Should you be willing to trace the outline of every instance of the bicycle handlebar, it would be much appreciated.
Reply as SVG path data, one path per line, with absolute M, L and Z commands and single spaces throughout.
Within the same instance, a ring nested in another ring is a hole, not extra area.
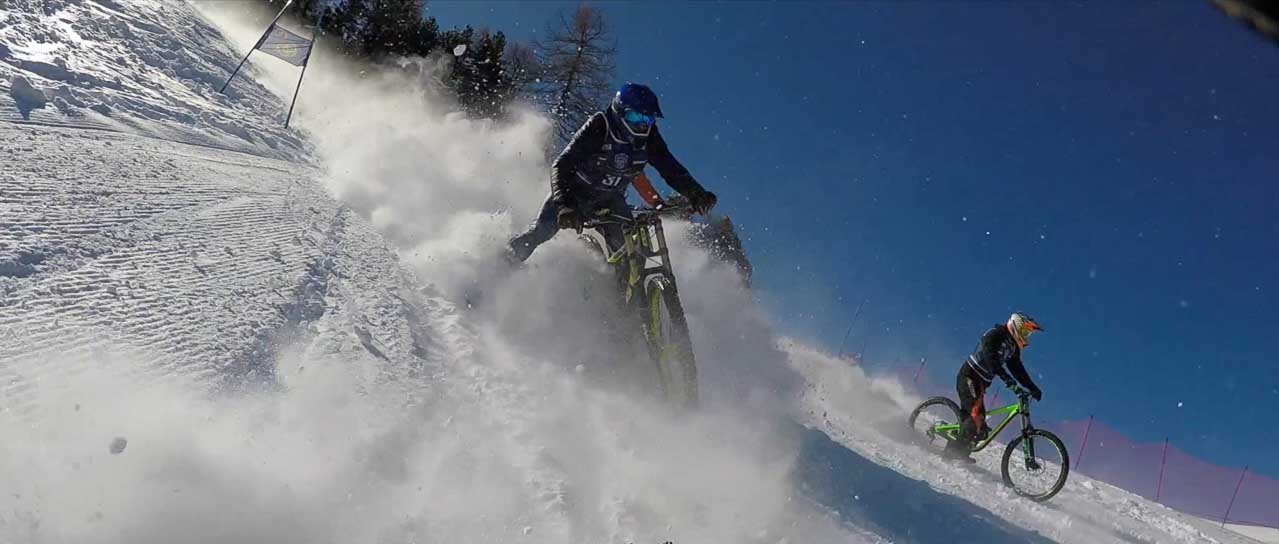
M 667 216 L 689 214 L 692 210 L 690 205 L 668 205 L 660 208 L 638 207 L 629 208 L 633 217 L 627 217 L 620 214 L 612 213 L 594 216 L 589 216 L 583 219 L 582 224 L 583 228 L 592 228 L 604 225 L 614 224 L 623 226 L 650 222 L 662 216 Z
M 1032 396 L 1030 392 L 1018 384 L 1010 382 L 1005 382 L 1006 387 L 1020 399 L 1025 400 L 1029 399 Z

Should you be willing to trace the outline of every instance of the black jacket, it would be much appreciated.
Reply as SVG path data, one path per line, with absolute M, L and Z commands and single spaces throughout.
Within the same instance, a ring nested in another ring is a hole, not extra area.
M 624 192 L 631 181 L 648 164 L 652 164 L 668 185 L 683 195 L 691 196 L 705 191 L 670 152 L 657 126 L 653 126 L 647 138 L 638 139 L 633 144 L 617 132 L 626 130 L 609 111 L 595 113 L 576 133 L 552 165 L 551 182 L 553 199 L 560 204 L 576 202 L 575 198 L 591 197 L 581 192 Z
M 1004 324 L 998 324 L 984 334 L 974 352 L 966 362 L 988 385 L 996 375 L 1006 382 L 1010 381 L 1010 376 L 1027 389 L 1032 391 L 1039 390 L 1025 369 L 1020 356 L 1022 351 Z

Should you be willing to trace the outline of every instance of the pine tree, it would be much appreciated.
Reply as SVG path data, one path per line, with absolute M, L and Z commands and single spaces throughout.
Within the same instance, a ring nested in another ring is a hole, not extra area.
M 504 34 L 500 32 L 494 34 L 482 30 L 473 47 L 467 51 L 464 61 L 468 64 L 468 68 L 464 73 L 466 77 L 458 81 L 457 92 L 459 99 L 468 112 L 479 117 L 497 118 L 504 113 L 505 107 L 511 98 L 511 80 L 505 72 L 503 61 L 506 40 Z

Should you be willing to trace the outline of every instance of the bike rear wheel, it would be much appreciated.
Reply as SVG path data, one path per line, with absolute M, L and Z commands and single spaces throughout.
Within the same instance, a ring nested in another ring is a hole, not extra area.
M 945 397 L 933 397 L 924 401 L 912 411 L 909 417 L 909 424 L 911 428 L 911 438 L 927 449 L 932 450 L 941 450 L 954 438 L 955 428 L 962 420 L 961 410 L 955 402 Z
M 665 281 L 653 281 L 647 287 L 648 306 L 644 321 L 645 334 L 648 341 L 650 353 L 656 364 L 662 391 L 668 402 L 677 407 L 688 409 L 696 408 L 698 404 L 698 389 L 696 364 L 686 320 L 677 292 Z
M 1012 440 L 1006 447 L 1001 464 L 1001 470 L 1004 483 L 1013 489 L 1017 494 L 1035 501 L 1045 501 L 1056 495 L 1065 485 L 1069 471 L 1069 457 L 1064 443 L 1050 432 L 1040 429 L 1030 429 Z

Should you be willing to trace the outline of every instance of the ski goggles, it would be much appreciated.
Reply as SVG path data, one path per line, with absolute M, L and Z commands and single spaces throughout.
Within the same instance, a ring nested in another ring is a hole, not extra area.
M 655 122 L 655 117 L 632 109 L 627 109 L 623 114 L 623 120 L 630 125 L 642 128 L 651 127 Z

